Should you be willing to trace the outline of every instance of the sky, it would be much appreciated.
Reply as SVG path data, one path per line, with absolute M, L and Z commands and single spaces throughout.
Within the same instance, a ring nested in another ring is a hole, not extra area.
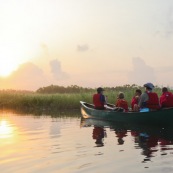
M 66 86 L 75 85 L 83 87 L 114 87 L 129 84 L 135 84 L 141 86 L 147 82 L 151 82 L 155 85 L 173 87 L 173 4 L 173 0 L 89 0 L 0 0 L 0 89 L 30 90 L 34 91 L 41 87 L 52 85 Z

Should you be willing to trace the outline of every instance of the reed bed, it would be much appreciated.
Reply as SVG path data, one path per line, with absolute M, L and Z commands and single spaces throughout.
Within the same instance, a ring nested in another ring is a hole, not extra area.
M 55 110 L 53 111 L 62 110 L 75 109 L 79 109 L 80 107 L 79 101 L 83 101 L 87 102 L 92 103 L 92 97 L 95 92 L 94 90 L 93 92 L 81 93 L 65 93 L 61 94 L 55 93 L 57 94 L 43 94 L 32 92 L 34 93 L 8 93 L 0 92 L 0 107 L 3 108 L 17 109 L 30 110 Z M 108 102 L 114 104 L 116 100 L 117 96 L 119 92 L 124 92 L 125 96 L 125 98 L 128 102 L 130 107 L 130 103 L 135 91 L 135 89 L 122 89 L 118 91 L 115 91 L 107 90 L 103 93 L 107 96 Z M 156 91 L 159 95 L 161 94 L 161 90 Z
M 80 105 L 79 106 L 79 101 L 82 100 L 89 102 L 93 101 L 92 100 L 92 94 L 90 93 L 83 93 L 75 94 L 77 93 L 65 94 L 47 94 L 29 93 L 25 94 L 17 93 L 0 93 L 0 106 L 1 108 L 20 109 L 35 109 L 48 110 L 52 110 L 79 109 Z

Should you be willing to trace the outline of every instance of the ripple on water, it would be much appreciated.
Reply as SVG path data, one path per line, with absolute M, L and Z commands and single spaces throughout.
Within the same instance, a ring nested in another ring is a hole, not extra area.
M 163 172 L 165 173 L 172 172 L 173 145 L 172 130 L 167 128 L 162 129 L 152 128 L 142 128 L 138 127 L 137 129 L 118 124 L 109 126 L 108 121 L 104 127 L 104 122 L 99 122 L 99 126 L 97 125 L 97 121 L 93 124 L 81 122 L 79 118 L 74 118 L 68 117 L 62 118 L 52 118 L 49 116 L 41 116 L 36 118 L 32 115 L 28 116 L 19 116 L 15 114 L 7 114 L 0 117 L 0 147 L 1 151 L 0 158 L 0 170 L 2 170 L 6 173 L 17 173 L 21 172 L 30 173 L 36 172 L 50 173 L 59 172 L 64 173 L 75 172 L 73 173 L 81 172 L 85 173 L 96 172 L 111 172 L 145 173 L 146 171 L 159 173 Z

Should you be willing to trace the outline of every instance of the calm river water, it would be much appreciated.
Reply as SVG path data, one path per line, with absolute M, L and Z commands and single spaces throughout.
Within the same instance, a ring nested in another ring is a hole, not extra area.
M 108 122 L 91 120 L 83 121 L 80 117 L 80 113 L 77 113 L 75 117 L 64 116 L 55 116 L 45 115 L 37 116 L 30 114 L 29 115 L 10 112 L 0 111 L 0 171 L 3 173 L 82 173 L 142 173 L 150 172 L 155 173 L 173 173 L 173 127 L 155 127 L 139 126 L 127 124 L 112 123 Z

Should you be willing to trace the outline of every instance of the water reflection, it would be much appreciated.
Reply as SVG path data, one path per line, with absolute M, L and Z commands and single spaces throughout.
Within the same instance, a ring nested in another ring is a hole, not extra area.
M 14 130 L 10 125 L 10 124 L 7 120 L 3 119 L 0 119 L 0 138 L 2 139 L 3 138 L 7 138 L 12 137 L 14 131 L 12 130 Z
M 158 151 L 158 149 L 156 147 L 158 146 L 158 142 L 159 138 L 158 136 L 154 136 L 149 134 L 145 132 L 143 132 L 131 131 L 132 136 L 135 138 L 135 143 L 138 144 L 136 148 L 140 148 L 142 149 L 142 153 L 141 153 L 142 155 L 146 156 L 143 161 L 144 162 L 146 161 L 150 161 L 150 158 L 153 157 L 154 157 L 154 153 Z
M 15 137 L 14 136 L 14 130 L 15 130 L 11 124 L 8 119 L 3 119 L 5 118 L 1 119 L 0 120 L 0 139 L 9 138 Z
M 97 147 L 101 147 L 104 146 L 104 142 L 103 142 L 105 137 L 107 136 L 105 129 L 103 127 L 95 126 L 94 125 L 93 133 L 93 137 L 92 135 L 93 139 L 97 140 L 95 142 L 95 143 Z
M 117 138 L 119 138 L 117 140 L 119 145 L 123 145 L 124 143 L 124 139 L 123 138 L 127 136 L 127 130 L 121 129 L 116 130 L 115 128 L 115 133 Z
M 173 127 L 153 127 L 128 124 L 113 123 L 101 121 L 88 120 L 80 121 L 82 119 L 69 117 L 54 117 L 46 115 L 39 116 L 31 115 L 8 114 L 4 113 L 0 115 L 0 148 L 1 152 L 0 157 L 0 169 L 4 172 L 11 172 L 15 173 L 22 172 L 30 172 L 42 172 L 46 173 L 55 172 L 86 172 L 84 173 L 93 172 L 125 172 L 132 173 L 136 172 L 140 173 L 147 172 L 142 168 L 150 168 L 146 171 L 159 173 L 163 172 L 167 173 L 173 171 L 172 165 L 173 143 Z M 166 168 L 169 171 L 165 171 Z
M 99 144 L 99 146 L 104 146 L 103 139 L 104 141 L 106 129 L 110 129 L 111 131 L 115 133 L 115 136 L 117 140 L 117 145 L 124 145 L 125 143 L 125 139 L 126 137 L 130 137 L 134 143 L 134 148 L 136 149 L 140 149 L 141 151 L 141 155 L 145 156 L 143 157 L 145 158 L 141 161 L 144 163 L 148 161 L 151 161 L 151 158 L 154 157 L 159 154 L 162 155 L 167 155 L 169 151 L 171 155 L 173 152 L 170 152 L 170 150 L 173 150 L 173 147 L 171 147 L 173 144 L 173 127 L 169 127 L 151 126 L 146 125 L 146 126 L 142 125 L 118 123 L 105 121 L 90 119 L 81 119 L 81 127 L 94 127 L 93 132 L 93 139 L 96 140 L 95 144 Z M 108 138 L 110 137 L 106 135 L 107 139 Z

